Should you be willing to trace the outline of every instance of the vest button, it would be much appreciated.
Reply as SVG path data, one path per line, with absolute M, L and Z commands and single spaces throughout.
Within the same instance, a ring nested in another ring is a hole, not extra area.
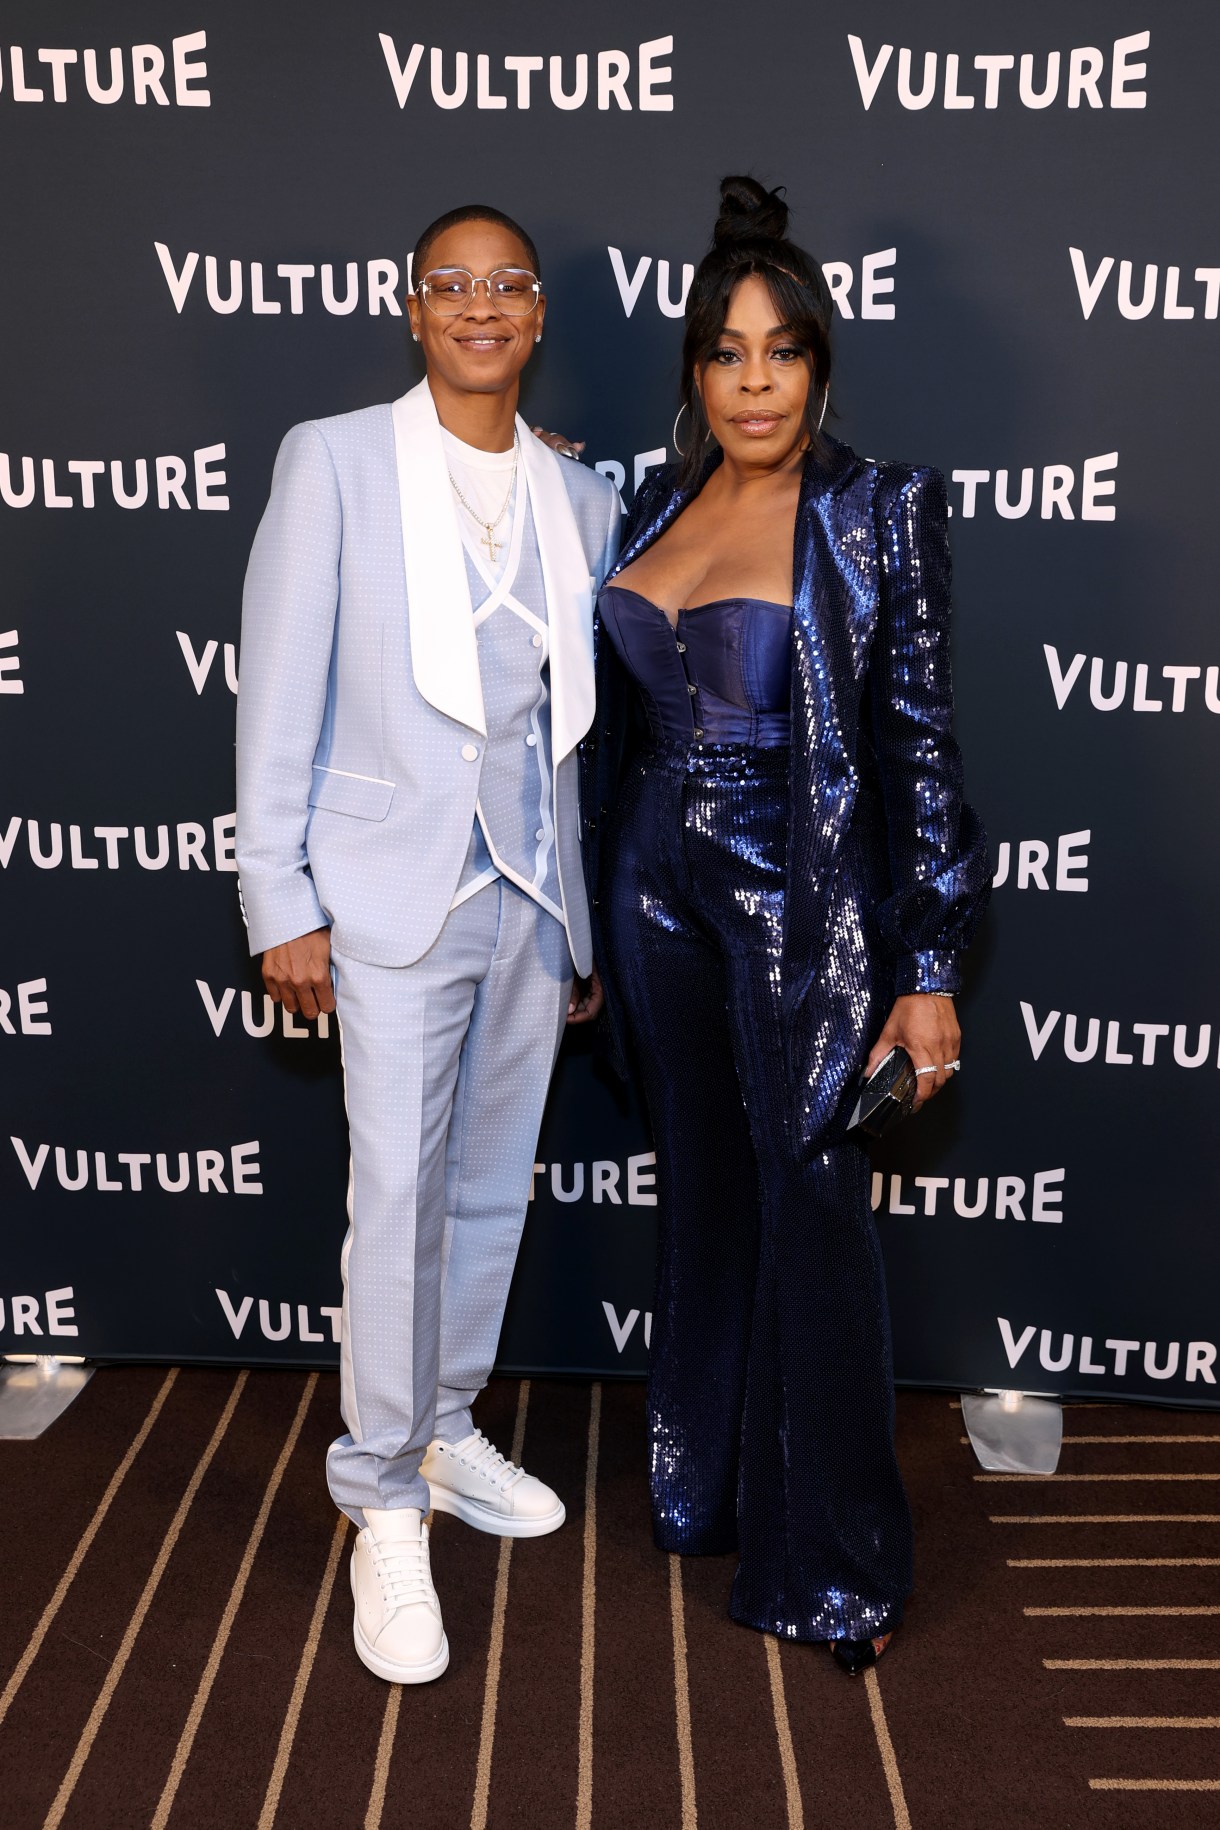
M 543 640 L 541 634 L 533 634 L 531 645 L 536 649 L 541 647 Z
M 698 690 L 695 684 L 688 684 L 687 690 L 689 695 L 694 696 Z
M 462 746 L 461 754 L 462 758 L 469 762 L 476 760 L 478 756 L 478 750 L 475 745 L 468 743 Z
M 536 840 L 539 841 L 543 840 L 545 835 L 544 829 L 537 829 L 535 836 Z
M 536 735 L 531 732 L 525 737 L 525 743 L 530 747 L 536 746 L 537 740 Z
M 678 654 L 683 654 L 687 652 L 687 644 L 680 641 L 676 645 Z

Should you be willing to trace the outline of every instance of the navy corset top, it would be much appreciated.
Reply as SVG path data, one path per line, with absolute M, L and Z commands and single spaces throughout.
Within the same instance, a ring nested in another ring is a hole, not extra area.
M 638 687 L 653 738 L 777 747 L 790 741 L 791 608 L 752 598 L 729 598 L 678 612 L 676 629 L 659 606 L 624 585 L 606 584 L 599 597 L 602 622 L 622 662 Z

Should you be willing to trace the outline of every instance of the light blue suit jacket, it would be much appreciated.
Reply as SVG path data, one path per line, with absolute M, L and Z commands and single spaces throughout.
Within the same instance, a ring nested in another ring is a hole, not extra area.
M 278 454 L 270 499 L 251 550 L 244 599 L 237 716 L 237 863 L 253 954 L 328 924 L 335 947 L 352 958 L 383 966 L 409 965 L 431 947 L 449 911 L 473 828 L 485 737 L 477 654 L 463 550 L 432 397 L 424 382 L 398 402 L 297 426 L 288 433 Z M 606 479 L 549 451 L 518 421 L 522 476 L 529 490 L 547 586 L 557 858 L 568 938 L 577 971 L 586 974 L 591 962 L 588 911 L 581 867 L 577 747 L 593 716 L 592 594 L 616 556 L 621 516 L 617 493 Z

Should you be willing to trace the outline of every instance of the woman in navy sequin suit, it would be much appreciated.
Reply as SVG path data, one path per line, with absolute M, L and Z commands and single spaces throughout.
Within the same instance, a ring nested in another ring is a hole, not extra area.
M 883 1651 L 911 1586 L 911 1523 L 895 1455 L 888 1313 L 864 1148 L 844 1134 L 860 1074 L 898 1041 L 914 1056 L 924 1098 L 951 1080 L 959 1040 L 952 995 L 989 878 L 981 826 L 961 798 L 961 759 L 951 733 L 946 497 L 939 472 L 865 460 L 820 431 L 830 373 L 830 298 L 820 269 L 786 237 L 787 208 L 751 179 L 725 179 L 713 244 L 690 289 L 684 350 L 684 464 L 654 475 L 638 494 L 620 561 L 599 596 L 599 717 L 585 754 L 586 860 L 610 1021 L 637 1064 L 656 1143 L 661 1236 L 649 1393 L 650 1473 L 655 1538 L 665 1551 L 739 1554 L 730 1608 L 739 1621 L 792 1639 L 830 1641 L 845 1668 L 859 1671 Z

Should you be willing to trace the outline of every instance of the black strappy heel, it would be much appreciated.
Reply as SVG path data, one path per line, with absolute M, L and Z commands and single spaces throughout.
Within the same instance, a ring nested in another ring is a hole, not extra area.
M 858 1640 L 842 1639 L 831 1643 L 832 1656 L 839 1667 L 852 1676 L 858 1675 L 876 1664 L 889 1646 L 893 1636 L 893 1631 L 875 1638 Z

